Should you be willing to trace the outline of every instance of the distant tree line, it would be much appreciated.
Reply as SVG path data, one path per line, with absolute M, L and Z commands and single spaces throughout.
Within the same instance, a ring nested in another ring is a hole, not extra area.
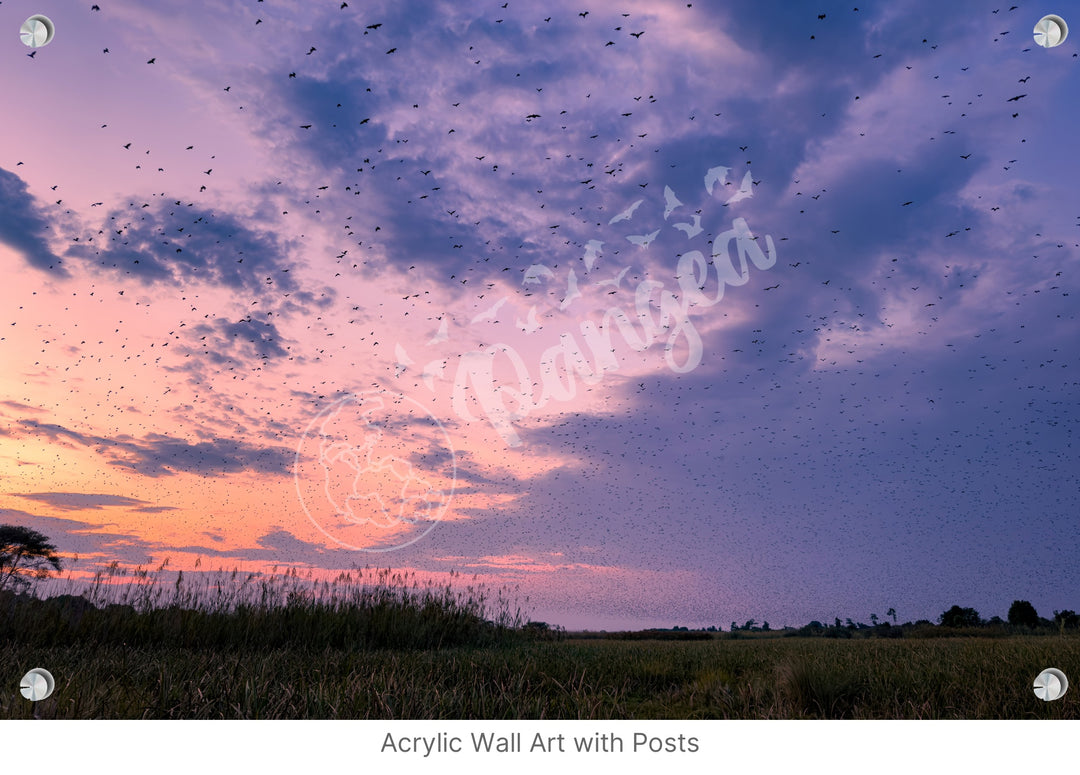
M 888 607 L 884 618 L 873 612 L 869 616 L 871 624 L 836 617 L 831 625 L 815 620 L 801 627 L 785 627 L 775 631 L 766 620 L 759 624 L 754 618 L 741 625 L 735 621 L 730 622 L 729 632 L 735 635 L 753 632 L 779 632 L 785 635 L 813 636 L 847 638 L 856 636 L 879 637 L 902 637 L 909 635 L 985 634 L 1036 633 L 1061 633 L 1080 630 L 1080 616 L 1073 610 L 1054 610 L 1052 619 L 1041 617 L 1029 600 L 1015 600 L 1009 608 L 1006 620 L 996 615 L 984 620 L 975 608 L 954 605 L 942 613 L 935 623 L 926 619 L 898 624 L 896 608 Z M 722 625 L 700 628 L 699 632 L 724 632 Z M 675 626 L 670 631 L 687 631 L 686 627 Z

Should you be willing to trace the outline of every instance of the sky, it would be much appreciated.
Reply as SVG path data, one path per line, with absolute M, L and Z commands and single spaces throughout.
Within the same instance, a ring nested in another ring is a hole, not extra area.
M 0 81 L 9 97 L 0 146 L 0 521 L 45 532 L 83 578 L 106 565 L 334 571 L 387 566 L 439 579 L 452 572 L 513 593 L 531 617 L 575 629 L 729 625 L 752 618 L 776 627 L 897 612 L 899 622 L 932 619 L 955 603 L 1003 617 L 1014 599 L 1030 599 L 1041 615 L 1080 606 L 1077 303 L 1080 298 L 1080 163 L 1072 149 L 1080 112 L 1077 38 L 1043 49 L 1031 34 L 1042 15 L 1069 10 L 1026 3 L 644 2 L 313 2 L 205 0 L 178 2 L 0 2 Z M 35 51 L 20 42 L 19 26 L 35 12 L 52 19 L 56 37 Z

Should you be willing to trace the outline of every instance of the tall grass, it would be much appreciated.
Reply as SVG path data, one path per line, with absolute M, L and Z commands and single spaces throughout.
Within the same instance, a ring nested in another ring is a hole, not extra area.
M 356 569 L 323 581 L 294 569 L 266 574 L 219 571 L 168 575 L 166 563 L 153 571 L 142 568 L 129 570 L 113 564 L 85 584 L 70 581 L 67 593 L 43 599 L 28 596 L 0 595 L 0 640 L 42 646 L 75 645 L 174 646 L 188 648 L 437 648 L 467 644 L 480 645 L 497 642 L 517 632 L 525 620 L 504 587 L 491 594 L 481 585 L 454 586 L 461 577 L 451 573 L 451 582 L 442 585 L 388 569 Z
M 16 676 L 37 665 L 51 670 L 58 681 L 53 697 L 29 704 L 14 691 L 0 691 L 0 718 L 388 718 L 1080 718 L 1080 692 L 1073 689 L 1054 703 L 1035 698 L 1031 682 L 1042 669 L 1053 666 L 1080 677 L 1080 634 L 942 638 L 715 637 L 704 640 L 575 639 L 526 622 L 505 588 L 492 593 L 455 575 L 443 585 L 391 570 L 359 569 L 325 580 L 293 570 L 266 574 L 231 572 L 172 573 L 166 567 L 127 571 L 114 564 L 86 583 L 70 582 L 64 594 L 43 598 L 0 593 L 0 675 Z M 686 634 L 655 631 L 648 638 Z
M 36 647 L 13 643 L 0 649 L 0 675 L 20 675 L 31 666 L 47 667 L 58 680 L 55 696 L 33 705 L 13 691 L 0 692 L 0 718 L 163 718 L 574 719 L 823 719 L 1080 719 L 1080 695 L 1072 686 L 1062 699 L 1047 703 L 1033 696 L 1032 680 L 1044 667 L 1056 666 L 1070 676 L 1080 675 L 1080 636 L 1059 638 L 1028 638 L 901 640 L 752 639 L 681 642 L 607 640 L 517 641 L 495 646 L 392 650 L 289 648 L 210 650 L 161 646 L 132 648 L 117 645 Z

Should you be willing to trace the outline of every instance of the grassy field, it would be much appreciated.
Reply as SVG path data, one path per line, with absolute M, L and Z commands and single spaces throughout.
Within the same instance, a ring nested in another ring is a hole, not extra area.
M 1038 700 L 1030 687 L 1039 671 L 1054 666 L 1080 681 L 1080 633 L 1066 630 L 1019 636 L 1008 628 L 958 629 L 921 624 L 869 631 L 819 630 L 838 637 L 790 637 L 793 633 L 652 632 L 573 637 L 525 623 L 507 590 L 492 592 L 470 584 L 433 585 L 390 570 L 358 570 L 326 582 L 298 575 L 220 574 L 166 577 L 163 565 L 157 572 L 109 570 L 73 593 L 46 598 L 0 592 L 0 673 L 8 687 L 0 691 L 0 718 L 223 719 L 335 718 L 398 719 L 769 719 L 819 718 L 952 719 L 1080 718 L 1080 688 L 1051 703 Z M 34 666 L 49 669 L 58 681 L 54 695 L 30 704 L 18 693 L 18 678 Z
M 1042 668 L 1053 666 L 1080 677 L 1080 637 L 1019 637 L 910 640 L 840 640 L 785 638 L 685 642 L 592 640 L 510 643 L 437 649 L 202 649 L 164 646 L 135 648 L 118 645 L 37 647 L 16 645 L 0 651 L 0 675 L 18 676 L 31 666 L 46 666 L 58 678 L 55 696 L 36 704 L 27 702 L 13 689 L 0 695 L 0 718 L 204 718 L 530 719 L 549 718 L 628 719 L 811 718 L 966 719 L 1080 718 L 1080 693 L 1073 689 L 1055 703 L 1038 701 L 1029 686 Z

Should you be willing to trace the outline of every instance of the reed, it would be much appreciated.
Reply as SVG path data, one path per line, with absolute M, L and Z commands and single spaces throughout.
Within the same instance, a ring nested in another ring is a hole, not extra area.
M 248 574 L 238 571 L 170 572 L 165 562 L 155 570 L 110 565 L 85 583 L 70 579 L 64 592 L 47 598 L 9 594 L 0 595 L 0 641 L 40 646 L 78 645 L 144 647 L 167 645 L 186 648 L 360 648 L 436 648 L 497 643 L 520 632 L 525 619 L 505 587 L 493 593 L 478 583 L 462 585 L 456 572 L 446 584 L 420 579 L 406 570 L 358 568 L 326 580 L 292 569 Z

